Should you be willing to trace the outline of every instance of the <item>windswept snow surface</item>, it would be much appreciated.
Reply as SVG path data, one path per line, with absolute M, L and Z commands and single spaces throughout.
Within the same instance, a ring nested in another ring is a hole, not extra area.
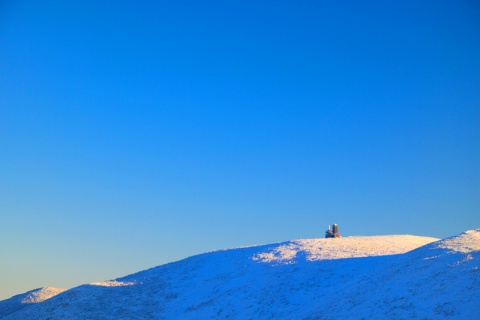
M 32 304 L 10 314 L 4 313 L 4 319 L 360 319 L 480 319 L 480 228 L 441 241 L 432 238 L 405 236 L 349 237 L 350 238 L 301 240 L 271 245 L 211 252 L 154 268 L 114 280 L 80 286 L 66 291 L 40 303 Z

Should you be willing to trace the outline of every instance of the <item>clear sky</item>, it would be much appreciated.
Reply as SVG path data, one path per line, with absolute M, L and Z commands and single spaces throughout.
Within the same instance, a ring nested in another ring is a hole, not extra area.
M 480 4 L 476 1 L 113 1 L 0 1 L 0 299 L 41 286 L 68 287 L 120 276 L 210 250 L 323 236 L 328 224 L 339 223 L 341 235 L 413 234 L 443 238 L 480 226 Z

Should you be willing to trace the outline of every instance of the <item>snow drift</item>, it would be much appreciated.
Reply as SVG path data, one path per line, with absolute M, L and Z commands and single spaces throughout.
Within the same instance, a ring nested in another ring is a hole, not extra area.
M 15 297 L 0 302 L 0 318 L 7 319 L 234 319 L 401 319 L 409 318 L 428 319 L 478 319 L 480 312 L 480 228 L 440 241 L 433 238 L 407 236 L 347 237 L 349 238 L 300 240 L 270 245 L 210 252 L 113 280 L 79 286 L 37 303 L 19 304 L 22 299 Z

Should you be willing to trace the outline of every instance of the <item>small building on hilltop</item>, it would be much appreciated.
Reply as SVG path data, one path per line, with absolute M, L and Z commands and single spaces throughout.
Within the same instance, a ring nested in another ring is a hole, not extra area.
M 333 224 L 331 229 L 329 224 L 328 229 L 325 233 L 325 238 L 341 238 L 341 236 L 338 232 L 338 226 L 337 224 Z

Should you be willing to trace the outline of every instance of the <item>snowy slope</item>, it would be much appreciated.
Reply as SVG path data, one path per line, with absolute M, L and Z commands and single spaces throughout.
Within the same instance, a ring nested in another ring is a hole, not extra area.
M 40 303 L 31 304 L 16 312 L 8 314 L 4 319 L 236 319 L 401 319 L 409 318 L 426 319 L 480 319 L 480 228 L 437 242 L 432 238 L 405 236 L 352 237 L 347 238 L 302 240 L 270 245 L 211 252 L 154 268 L 115 280 L 85 285 L 68 290 Z

